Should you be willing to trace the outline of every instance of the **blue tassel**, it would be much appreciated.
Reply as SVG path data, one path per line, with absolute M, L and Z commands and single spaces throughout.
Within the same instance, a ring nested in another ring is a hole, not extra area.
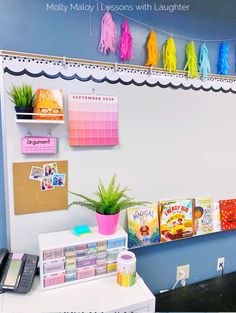
M 224 42 L 222 43 L 221 44 L 219 50 L 218 68 L 218 74 L 223 75 L 227 75 L 228 73 L 229 65 L 228 60 L 229 48 L 229 44 L 225 42 Z
M 203 80 L 207 79 L 208 72 L 209 74 L 211 70 L 210 66 L 210 62 L 208 56 L 208 50 L 205 44 L 206 43 L 203 43 L 200 48 L 199 61 L 198 67 L 199 69 L 199 73 L 202 74 L 202 78 Z

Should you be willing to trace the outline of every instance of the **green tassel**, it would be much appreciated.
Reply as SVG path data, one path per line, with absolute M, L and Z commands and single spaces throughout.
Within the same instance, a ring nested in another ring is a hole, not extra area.
M 194 78 L 198 77 L 198 72 L 197 57 L 195 47 L 195 45 L 193 41 L 190 41 L 186 47 L 186 51 L 187 61 L 184 70 L 188 69 L 188 77 L 190 78 Z

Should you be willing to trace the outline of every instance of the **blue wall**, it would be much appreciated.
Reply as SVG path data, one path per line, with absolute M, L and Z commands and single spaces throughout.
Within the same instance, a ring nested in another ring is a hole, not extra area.
M 72 11 L 68 13 L 46 11 L 46 4 L 53 1 L 39 0 L 35 1 L 29 0 L 0 0 L 0 48 L 11 50 L 39 53 L 108 61 L 117 61 L 116 55 L 104 56 L 98 53 L 97 48 L 99 40 L 100 22 L 103 11 L 91 13 L 92 21 L 92 37 L 89 36 L 89 24 L 88 13 Z M 235 245 L 236 237 L 235 232 L 227 232 L 201 237 L 135 250 L 138 259 L 137 268 L 153 292 L 157 292 L 161 289 L 171 288 L 175 282 L 176 266 L 190 263 L 190 283 L 218 275 L 216 271 L 217 257 L 225 256 L 225 272 L 236 271 L 236 262 Z M 234 0 L 223 1 L 219 0 L 214 0 L 214 6 L 212 0 L 198 1 L 194 0 L 182 1 L 182 3 L 190 4 L 190 10 L 186 12 L 177 12 L 173 13 L 163 12 L 145 12 L 141 14 L 135 11 L 123 13 L 159 28 L 165 29 L 170 32 L 196 37 L 214 39 L 235 37 L 235 16 L 236 4 Z M 135 56 L 131 63 L 138 64 L 144 64 L 146 55 L 145 43 L 149 30 L 130 21 L 130 26 L 134 40 Z M 216 72 L 218 49 L 219 43 L 208 44 L 212 67 Z M 185 41 L 176 40 L 178 55 L 178 68 L 183 68 L 185 57 L 184 51 Z M 235 42 L 231 42 L 230 55 L 231 74 L 234 74 L 234 49 Z M 63 0 L 54 3 L 61 3 L 65 5 L 87 3 L 90 1 L 67 1 Z M 114 19 L 119 27 L 123 19 L 118 14 L 113 14 Z M 159 46 L 168 38 L 158 33 Z M 155 0 L 148 3 L 172 3 L 174 1 L 159 1 Z M 119 3 L 144 3 L 140 1 L 119 1 Z M 1 159 L 0 161 L 0 179 L 2 179 Z M 109 2 L 104 0 L 103 3 L 118 3 L 114 0 Z M 0 189 L 4 183 L 0 181 Z M 93 5 L 94 0 L 90 0 Z M 0 236 L 0 244 L 2 239 Z
M 190 277 L 187 281 L 187 284 L 190 284 L 220 275 L 222 273 L 216 271 L 218 257 L 225 257 L 225 273 L 229 273 L 236 270 L 235 253 L 236 234 L 234 230 L 228 232 L 223 232 L 181 240 L 177 242 L 171 242 L 159 245 L 142 248 L 133 250 L 137 258 L 137 266 L 138 272 L 148 284 L 149 288 L 155 293 L 162 289 L 171 289 L 175 283 L 176 277 L 176 267 L 181 265 L 190 264 Z
M 63 55 L 67 56 L 108 61 L 118 61 L 117 57 L 113 55 L 107 56 L 101 55 L 97 50 L 99 39 L 101 18 L 104 12 L 96 9 L 91 13 L 92 25 L 92 37 L 89 36 L 89 14 L 85 11 L 67 10 L 67 12 L 47 10 L 47 4 L 62 4 L 70 6 L 70 4 L 88 4 L 89 0 L 78 1 L 76 0 L 64 0 L 58 1 L 40 0 L 36 1 L 28 0 L 0 0 L 0 48 L 4 49 L 56 55 Z M 184 0 L 180 3 L 190 5 L 189 10 L 185 12 L 147 11 L 118 11 L 121 13 L 139 20 L 145 23 L 165 30 L 169 32 L 192 37 L 208 39 L 218 39 L 235 37 L 235 18 L 236 2 L 233 0 L 228 0 L 224 1 L 220 0 L 206 0 L 202 1 L 190 0 Z M 131 63 L 144 65 L 146 58 L 146 52 L 145 43 L 150 29 L 130 21 L 130 27 L 134 41 L 134 58 Z M 129 1 L 101 0 L 106 4 L 131 4 L 134 6 L 138 4 L 147 3 L 154 6 L 154 3 L 159 4 L 173 4 L 172 0 Z M 178 62 L 178 68 L 182 70 L 185 62 L 185 46 L 188 41 L 176 39 Z M 212 67 L 212 72 L 216 72 L 219 43 L 208 43 L 209 55 Z M 235 42 L 232 42 L 230 48 L 230 74 L 235 74 Z M 117 25 L 118 34 L 124 18 L 113 12 L 113 17 Z M 167 38 L 167 35 L 164 35 L 157 31 L 158 41 L 160 47 Z M 90 0 L 92 5 L 96 5 L 95 0 Z M 200 42 L 196 42 L 198 51 Z M 158 65 L 162 67 L 162 62 Z
M 0 201 L 0 248 L 5 247 L 7 246 L 6 237 L 6 223 L 5 214 L 4 193 L 3 168 L 3 161 L 2 157 L 3 153 L 2 146 L 2 134 L 1 115 L 1 111 L 0 114 L 0 196 L 1 194 Z

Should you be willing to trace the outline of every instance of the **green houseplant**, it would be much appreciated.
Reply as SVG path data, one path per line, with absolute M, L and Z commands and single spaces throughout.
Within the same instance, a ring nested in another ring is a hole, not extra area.
M 15 105 L 15 109 L 16 113 L 33 113 L 36 100 L 36 93 L 34 93 L 31 85 L 24 84 L 21 86 L 15 86 L 13 85 L 11 89 L 8 93 L 11 100 Z M 17 118 L 20 119 L 32 119 L 32 115 L 23 115 L 17 114 Z
M 128 191 L 128 187 L 120 188 L 120 185 L 116 185 L 116 175 L 114 175 L 111 180 L 109 184 L 106 188 L 99 178 L 98 190 L 95 194 L 98 199 L 94 199 L 74 192 L 70 192 L 83 200 L 72 202 L 69 207 L 75 204 L 86 207 L 96 212 L 96 217 L 98 225 L 99 232 L 107 235 L 115 233 L 118 221 L 120 211 L 137 205 L 145 204 L 145 202 L 137 202 L 132 198 L 128 197 L 126 193 Z

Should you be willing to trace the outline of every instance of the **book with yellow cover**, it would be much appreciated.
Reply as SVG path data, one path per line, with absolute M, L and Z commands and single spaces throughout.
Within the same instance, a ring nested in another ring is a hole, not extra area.
M 157 205 L 150 206 L 139 208 L 130 208 L 127 210 L 128 222 L 128 242 L 130 248 L 140 246 L 148 245 L 153 244 L 159 242 L 160 236 L 159 230 L 158 215 L 158 209 Z
M 64 120 L 63 115 L 59 116 L 57 115 L 59 114 L 63 114 L 63 95 L 62 90 L 56 89 L 38 89 L 36 92 L 36 104 L 34 113 L 41 114 L 43 115 L 35 115 L 35 119 L 40 120 Z
M 168 200 L 159 202 L 160 226 L 161 242 L 164 242 L 184 238 L 193 236 L 193 215 L 194 199 L 184 199 L 182 200 Z
M 197 235 L 201 235 L 213 232 L 213 202 L 212 198 L 196 198 L 195 202 L 194 213 L 194 234 Z

